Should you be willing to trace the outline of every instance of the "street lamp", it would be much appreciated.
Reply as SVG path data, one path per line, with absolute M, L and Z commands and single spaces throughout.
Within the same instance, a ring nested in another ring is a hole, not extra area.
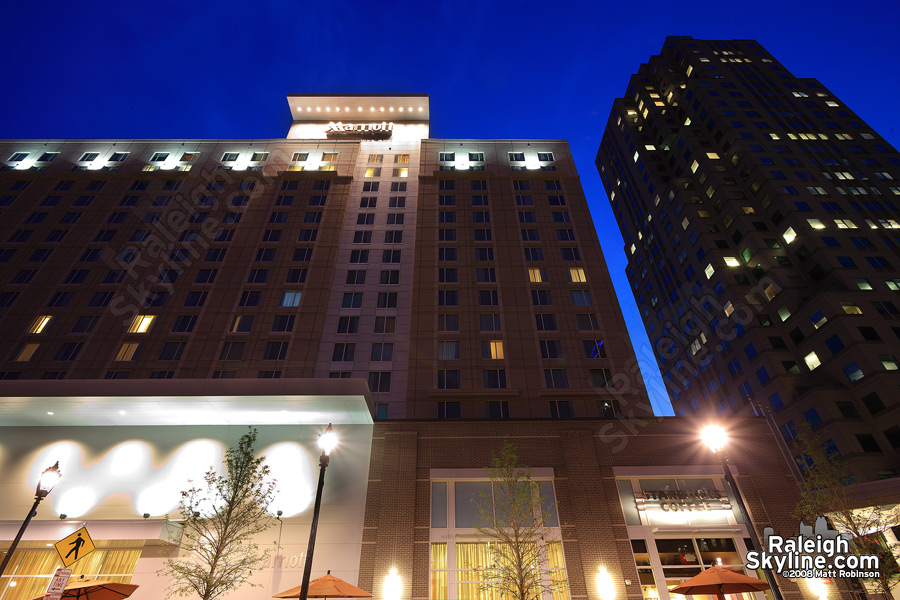
M 32 518 L 36 515 L 36 511 L 40 503 L 52 490 L 54 486 L 61 477 L 58 460 L 53 466 L 46 469 L 42 473 L 35 490 L 35 501 L 12 543 L 0 567 L 0 576 L 2 576 L 16 548 Z
M 729 467 L 724 448 L 728 441 L 728 435 L 722 427 L 714 425 L 709 425 L 701 433 L 702 440 L 712 451 L 720 457 L 726 481 L 731 489 L 731 493 L 735 500 L 746 524 L 752 542 L 756 550 L 762 552 L 763 548 L 744 501 Z M 784 600 L 772 571 L 768 568 L 762 568 L 775 600 Z
M 317 445 L 321 449 L 320 462 L 320 471 L 308 546 L 299 599 L 307 600 L 309 588 L 309 584 L 319 515 L 321 504 L 325 472 L 328 465 L 330 452 L 338 445 L 339 440 L 336 432 L 334 432 L 330 423 L 325 431 L 318 436 Z

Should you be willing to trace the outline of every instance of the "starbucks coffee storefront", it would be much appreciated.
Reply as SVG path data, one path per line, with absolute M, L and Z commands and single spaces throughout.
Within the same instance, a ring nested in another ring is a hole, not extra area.
M 698 574 L 709 565 L 719 565 L 744 574 L 761 577 L 758 573 L 748 572 L 743 566 L 749 542 L 746 525 L 726 492 L 727 488 L 719 466 L 712 469 L 687 465 L 676 469 L 631 469 L 624 467 L 615 468 L 617 486 L 643 598 L 649 600 L 682 600 L 680 595 L 670 594 L 667 590 Z M 736 594 L 732 597 L 751 600 L 753 594 Z M 704 596 L 693 596 L 702 600 Z

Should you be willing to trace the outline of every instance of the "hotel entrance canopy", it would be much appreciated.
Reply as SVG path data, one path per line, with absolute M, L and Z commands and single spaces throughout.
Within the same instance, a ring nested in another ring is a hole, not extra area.
M 4 381 L 0 391 L 0 426 L 62 426 L 257 425 L 372 424 L 372 400 L 364 379 L 311 379 L 96 380 Z

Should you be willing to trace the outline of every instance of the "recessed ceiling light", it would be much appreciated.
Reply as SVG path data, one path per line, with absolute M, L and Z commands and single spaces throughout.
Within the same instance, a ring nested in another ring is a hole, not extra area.
M 120 410 L 118 414 L 123 416 L 127 414 L 125 410 Z
M 345 112 L 349 112 L 350 110 L 350 108 L 349 107 L 345 107 Z
M 321 112 L 321 107 L 316 107 L 316 111 L 319 112 Z
M 420 106 L 418 109 L 419 112 L 422 112 L 423 110 L 422 106 L 421 108 Z
M 394 107 L 390 107 L 389 110 L 389 112 L 394 112 Z
M 308 111 L 306 112 L 311 112 L 311 107 L 308 106 L 306 110 Z
M 363 111 L 363 108 L 362 107 L 358 107 L 358 111 L 361 112 Z
M 399 109 L 400 112 L 403 112 L 404 110 L 403 106 L 402 108 L 401 106 Z
M 374 107 L 370 107 L 370 111 L 373 112 L 375 111 L 375 108 Z
M 330 110 L 330 107 L 326 107 L 326 112 L 330 112 L 331 108 Z
M 49 410 L 46 414 L 51 416 L 54 415 L 54 412 L 50 411 Z
M 384 107 L 381 107 L 379 108 L 380 112 L 384 112 L 385 108 L 384 110 Z

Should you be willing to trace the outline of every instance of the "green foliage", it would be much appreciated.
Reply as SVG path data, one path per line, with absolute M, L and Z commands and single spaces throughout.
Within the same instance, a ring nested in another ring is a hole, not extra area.
M 546 498 L 541 496 L 538 483 L 532 480 L 530 468 L 520 465 L 515 446 L 506 441 L 499 455 L 493 455 L 490 466 L 486 470 L 491 480 L 493 494 L 483 493 L 478 504 L 479 513 L 475 528 L 481 538 L 491 543 L 490 564 L 479 571 L 483 589 L 504 600 L 540 600 L 544 593 L 561 592 L 566 588 L 566 581 L 550 577 L 545 538 L 547 531 L 543 525 L 550 519 L 544 508 Z
M 892 548 L 886 543 L 883 533 L 900 520 L 900 505 L 862 507 L 856 499 L 857 492 L 856 479 L 848 470 L 848 463 L 839 461 L 839 456 L 833 449 L 833 445 L 822 444 L 809 428 L 797 436 L 794 445 L 802 458 L 799 463 L 805 479 L 800 483 L 800 499 L 792 514 L 796 518 L 811 526 L 819 515 L 827 517 L 835 530 L 851 534 L 851 543 L 856 553 L 861 555 L 874 554 L 879 556 L 881 577 L 875 582 L 886 598 L 891 598 L 891 589 L 899 583 L 900 568 L 890 552 L 898 550 L 896 543 Z
M 220 475 L 212 468 L 204 474 L 204 486 L 195 486 L 181 492 L 180 510 L 183 518 L 181 550 L 189 555 L 185 558 L 169 557 L 158 575 L 171 579 L 167 597 L 184 597 L 196 594 L 202 600 L 213 600 L 248 583 L 253 569 L 268 557 L 269 551 L 260 552 L 257 544 L 252 541 L 255 535 L 264 531 L 272 525 L 272 519 L 266 511 L 274 496 L 275 482 L 266 480 L 269 473 L 263 457 L 256 458 L 254 451 L 258 430 L 251 428 L 249 432 L 242 436 L 237 446 L 227 450 L 224 461 L 225 475 Z

